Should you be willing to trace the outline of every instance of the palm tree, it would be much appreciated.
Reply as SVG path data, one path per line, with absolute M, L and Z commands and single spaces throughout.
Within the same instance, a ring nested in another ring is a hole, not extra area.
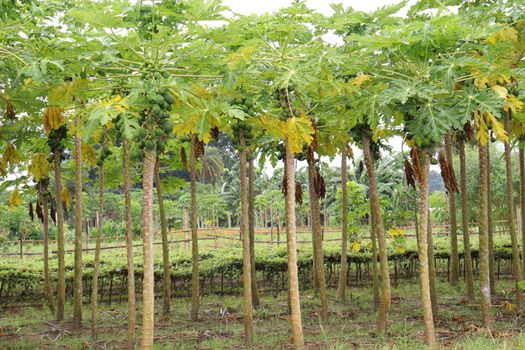
M 224 164 L 222 158 L 221 151 L 217 148 L 207 146 L 209 147 L 205 147 L 205 151 L 203 155 L 200 159 L 201 167 L 197 171 L 197 179 L 201 182 L 206 183 L 210 183 L 215 184 L 222 176 L 224 172 Z

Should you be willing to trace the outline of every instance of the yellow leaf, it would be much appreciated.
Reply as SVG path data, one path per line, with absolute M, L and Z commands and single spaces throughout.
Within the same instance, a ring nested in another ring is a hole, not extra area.
M 493 87 L 492 85 L 492 89 L 500 98 L 504 99 L 507 99 L 508 93 L 507 89 L 505 87 L 498 85 L 494 85 Z
M 509 111 L 510 110 L 515 114 L 519 111 L 523 109 L 523 102 L 520 100 L 515 96 L 511 94 L 509 94 L 507 100 L 505 108 L 504 106 L 505 111 Z
M 509 312 L 512 312 L 516 310 L 516 305 L 507 301 L 503 303 L 504 309 Z
M 400 254 L 402 254 L 406 252 L 406 248 L 404 246 L 400 245 L 401 246 L 396 246 L 395 251 Z
M 264 130 L 277 139 L 283 136 L 282 135 L 281 131 L 284 127 L 284 123 L 278 118 L 269 114 L 265 114 L 258 118 L 253 119 L 258 127 L 259 126 Z
M 388 229 L 388 234 L 393 238 L 399 237 L 403 237 L 405 232 L 402 228 L 393 228 L 389 230 Z
M 299 117 L 295 117 L 289 118 L 284 124 L 284 129 L 282 132 L 287 141 L 290 151 L 294 154 L 302 152 L 303 147 L 303 143 L 310 144 L 312 140 L 312 135 L 314 132 L 311 122 L 304 114 Z
M 371 76 L 366 74 L 363 74 L 351 80 L 350 85 L 359 87 L 360 86 L 367 81 L 371 80 Z
M 49 173 L 47 156 L 42 153 L 38 153 L 32 158 L 28 168 L 29 173 L 34 177 L 34 180 L 38 182 L 42 179 L 48 178 Z
M 97 158 L 96 152 L 94 148 L 90 145 L 86 143 L 82 143 L 82 161 L 93 167 L 95 167 Z
M 192 118 L 187 119 L 180 123 L 177 123 L 174 128 L 174 132 L 178 135 L 176 136 L 182 136 L 191 134 L 196 132 L 196 127 L 197 123 L 199 120 L 200 116 L 198 113 L 194 113 L 191 117 Z
M 44 111 L 44 126 L 46 133 L 48 133 L 52 130 L 58 129 L 64 122 L 64 118 L 62 113 L 63 111 L 64 110 L 58 107 L 50 106 Z
M 360 251 L 361 245 L 361 244 L 358 240 L 354 240 L 351 244 L 351 251 L 356 253 Z
M 517 42 L 518 40 L 518 33 L 516 29 L 509 27 L 505 27 L 490 37 L 489 36 L 488 42 L 492 44 L 494 44 L 500 41 Z
M 18 187 L 17 186 L 10 194 L 8 200 L 8 209 L 11 213 L 16 207 L 19 207 L 22 203 L 22 201 Z
M 66 205 L 66 209 L 69 211 L 70 209 L 70 205 L 71 201 L 70 192 L 68 188 L 66 187 L 64 187 L 61 194 L 62 200 Z
M 478 142 L 483 146 L 487 146 L 489 138 L 488 129 L 484 119 L 479 112 L 474 112 L 473 115 L 475 123 L 477 127 L 476 140 L 477 138 Z
M 6 168 L 9 164 L 13 165 L 17 165 L 20 161 L 20 157 L 16 150 L 15 146 L 13 144 L 9 143 L 8 143 L 2 157 L 2 161 L 4 162 Z
M 484 113 L 484 115 L 486 119 L 486 124 L 491 124 L 491 128 L 495 135 L 497 139 L 504 142 L 508 142 L 509 139 L 507 134 L 502 123 L 499 122 L 495 117 L 495 116 L 490 113 L 486 112 L 488 113 Z

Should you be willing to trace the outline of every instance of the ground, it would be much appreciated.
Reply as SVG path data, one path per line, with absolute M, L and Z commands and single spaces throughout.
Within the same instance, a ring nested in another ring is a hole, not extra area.
M 346 302 L 337 302 L 332 290 L 330 296 L 330 319 L 327 325 L 321 327 L 317 312 L 318 300 L 312 291 L 302 291 L 301 300 L 305 338 L 308 349 L 424 349 L 424 338 L 417 280 L 413 279 L 393 288 L 393 301 L 388 335 L 384 337 L 374 334 L 375 315 L 371 299 L 370 287 L 349 287 Z M 0 315 L 0 349 L 117 349 L 124 348 L 126 336 L 126 305 L 122 303 L 109 308 L 104 304 L 99 307 L 100 335 L 97 343 L 90 339 L 89 319 L 90 313 L 87 305 L 84 311 L 84 328 L 79 332 L 72 331 L 69 322 L 55 323 L 47 308 L 13 308 Z M 498 281 L 498 294 L 494 299 L 494 313 L 496 320 L 491 337 L 480 331 L 479 305 L 466 305 L 463 284 L 453 289 L 444 280 L 438 283 L 439 312 L 437 330 L 440 347 L 448 349 L 497 350 L 525 349 L 525 333 L 521 333 L 525 320 L 514 313 L 510 304 L 506 304 L 510 299 L 511 284 L 507 281 Z M 242 299 L 238 296 L 212 296 L 202 296 L 200 319 L 196 324 L 189 320 L 190 299 L 172 299 L 171 322 L 161 322 L 157 319 L 155 331 L 155 349 L 243 349 Z M 283 349 L 292 348 L 287 313 L 286 292 L 275 296 L 266 294 L 262 298 L 262 306 L 254 313 L 255 333 L 255 349 Z M 137 333 L 140 337 L 141 314 L 139 309 Z M 66 315 L 72 315 L 71 305 L 67 306 Z M 156 304 L 160 309 L 160 299 Z

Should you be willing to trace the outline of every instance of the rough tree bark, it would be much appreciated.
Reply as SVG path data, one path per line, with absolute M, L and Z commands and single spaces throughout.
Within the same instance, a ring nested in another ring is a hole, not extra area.
M 467 184 L 466 175 L 466 168 L 465 145 L 464 140 L 460 140 L 459 144 L 460 164 L 460 175 L 462 219 L 463 240 L 464 246 L 464 257 L 466 272 L 467 296 L 469 303 L 473 303 L 475 298 L 474 293 L 473 270 L 472 256 L 471 252 L 469 227 L 468 220 Z
M 132 220 L 131 203 L 131 183 L 130 166 L 129 145 L 129 141 L 124 138 L 123 143 L 123 164 L 124 184 L 125 206 L 125 221 L 127 245 L 127 258 L 128 298 L 128 319 L 127 350 L 133 350 L 135 347 L 135 336 L 136 314 L 135 280 L 134 269 L 133 242 Z
M 288 256 L 288 272 L 289 296 L 291 312 L 291 322 L 294 345 L 295 349 L 304 349 L 304 340 L 302 324 L 299 292 L 297 254 L 296 227 L 295 208 L 295 170 L 294 157 L 286 140 L 285 145 L 286 149 L 285 164 L 286 188 L 287 188 L 285 201 L 286 217 L 287 248 Z
M 255 168 L 253 154 L 252 154 L 249 162 L 248 179 L 248 198 L 249 220 L 250 251 L 251 279 L 252 299 L 253 307 L 256 308 L 260 306 L 260 300 L 258 291 L 256 274 L 255 257 L 255 216 L 254 218 L 255 210 L 254 211 L 255 199 L 254 186 Z
M 191 236 L 192 246 L 192 279 L 191 316 L 191 321 L 198 321 L 199 305 L 199 263 L 198 259 L 199 253 L 198 254 L 197 217 L 197 209 L 196 186 L 196 149 L 198 140 L 196 135 L 191 135 L 190 156 L 190 172 L 191 194 L 191 226 L 192 232 Z
M 449 201 L 448 199 L 450 226 L 450 247 L 451 251 L 450 255 L 450 259 L 449 280 L 452 286 L 458 284 L 459 272 L 459 259 L 458 248 L 457 227 L 456 204 L 456 194 L 453 190 L 448 192 Z M 453 147 L 451 134 L 450 133 L 445 136 L 445 147 L 446 161 L 452 168 L 452 172 L 454 172 L 453 165 Z
M 65 272 L 64 231 L 64 216 L 62 194 L 61 171 L 61 157 L 59 152 L 55 152 L 53 160 L 54 164 L 56 207 L 57 226 L 58 266 L 57 298 L 56 317 L 56 321 L 62 321 L 64 318 L 65 294 Z
M 82 295 L 82 272 L 83 267 L 82 262 L 82 221 L 83 211 L 82 188 L 82 144 L 80 135 L 77 131 L 75 134 L 75 150 L 74 154 L 75 166 L 75 228 L 74 255 L 74 273 L 73 296 L 74 305 L 73 312 L 73 329 L 80 329 L 82 326 Z M 75 119 L 75 128 L 78 128 L 78 115 Z
M 99 166 L 99 199 L 97 217 L 98 215 L 97 226 L 97 231 L 95 252 L 94 267 L 91 292 L 91 330 L 93 339 L 97 339 L 97 310 L 98 288 L 98 280 L 100 265 L 101 244 L 103 232 L 102 233 L 103 226 L 104 204 L 104 181 L 105 177 L 104 168 L 104 164 Z
M 509 229 L 510 233 L 512 248 L 512 269 L 515 286 L 517 309 L 520 310 L 523 308 L 523 296 L 522 291 L 518 284 L 523 279 L 522 270 L 522 265 L 520 259 L 520 251 L 518 241 L 518 237 L 515 220 L 514 213 L 513 182 L 511 158 L 510 141 L 504 143 L 504 150 L 506 170 L 506 197 L 507 201 Z M 510 117 L 508 111 L 504 113 L 504 126 L 508 136 L 511 134 L 510 125 Z
M 429 275 L 430 295 L 432 306 L 432 312 L 434 323 L 435 325 L 438 315 L 438 304 L 437 300 L 436 279 L 436 266 L 434 258 L 435 256 L 434 251 L 433 238 L 432 225 L 430 215 L 430 209 L 428 215 L 427 228 L 428 242 L 428 253 L 429 271 Z
M 312 230 L 315 260 L 315 265 L 318 287 L 321 303 L 321 320 L 325 325 L 328 321 L 328 299 L 326 287 L 326 280 L 324 268 L 322 244 L 320 211 L 319 198 L 319 194 L 315 184 L 319 182 L 318 173 L 315 162 L 314 147 L 313 143 L 308 146 L 307 154 L 308 172 L 308 184 L 310 199 L 310 206 Z
M 241 231 L 242 239 L 243 261 L 243 289 L 244 321 L 245 336 L 244 334 L 245 345 L 249 348 L 252 346 L 253 330 L 252 290 L 252 278 L 251 274 L 252 270 L 251 266 L 250 249 L 250 225 L 248 197 L 247 170 L 247 154 L 245 141 L 242 130 L 240 133 L 239 138 L 241 151 L 240 152 L 240 180 L 241 202 Z
M 479 147 L 479 199 L 480 210 L 479 217 L 479 269 L 481 305 L 482 320 L 485 328 L 490 331 L 492 323 L 491 306 L 491 294 L 489 272 L 488 220 L 488 196 L 487 167 L 487 147 L 480 144 Z
M 154 251 L 153 206 L 153 187 L 156 158 L 156 154 L 155 150 L 151 151 L 147 150 L 144 152 L 143 169 L 143 210 L 144 240 L 143 251 L 144 258 L 143 296 L 143 317 L 141 347 L 144 350 L 149 350 L 153 348 L 154 318 L 154 257 L 153 255 Z
M 496 286 L 495 269 L 494 241 L 493 233 L 492 204 L 492 195 L 491 178 L 490 169 L 491 165 L 490 148 L 491 147 L 487 146 L 487 207 L 488 225 L 487 229 L 488 237 L 488 243 L 489 265 L 489 275 L 490 285 L 491 291 L 495 291 Z
M 165 320 L 169 320 L 170 316 L 170 295 L 171 279 L 169 255 L 168 236 L 168 230 L 161 183 L 160 174 L 160 158 L 157 154 L 154 174 L 158 205 L 159 205 L 160 222 L 162 241 L 163 274 L 163 297 L 162 318 Z
M 348 266 L 347 255 L 347 245 L 348 235 L 347 231 L 348 227 L 348 210 L 347 185 L 347 154 L 346 149 L 347 145 L 344 145 L 341 152 L 341 177 L 342 207 L 342 234 L 341 257 L 341 265 L 338 284 L 337 295 L 337 300 L 345 300 L 346 296 L 346 290 Z
M 525 153 L 524 149 L 521 145 L 519 148 L 519 157 L 520 179 L 520 213 L 521 221 L 522 255 L 522 263 L 523 261 L 522 269 L 522 273 L 525 273 Z
M 47 303 L 51 313 L 54 314 L 55 310 L 53 291 L 49 269 L 49 220 L 48 197 L 47 193 L 48 191 L 48 179 L 40 180 L 39 187 L 40 196 L 40 200 L 42 207 L 43 223 L 43 235 L 44 245 L 43 249 L 44 261 L 44 280 L 45 292 Z
M 376 180 L 372 153 L 370 143 L 370 136 L 363 132 L 362 139 L 363 154 L 368 177 L 371 214 L 374 218 L 375 232 L 379 247 L 379 254 L 381 274 L 382 293 L 377 324 L 377 329 L 379 333 L 386 333 L 388 325 L 388 315 L 390 310 L 391 300 L 390 277 L 386 242 L 380 208 L 379 197 Z
M 426 150 L 420 151 L 420 158 L 423 162 L 422 167 L 422 172 L 420 182 L 420 214 L 418 250 L 420 273 L 421 293 L 423 313 L 425 329 L 425 337 L 427 346 L 433 349 L 436 345 L 436 337 L 433 318 L 431 295 L 430 289 L 428 251 L 428 222 L 429 198 L 428 177 L 430 162 L 430 153 Z

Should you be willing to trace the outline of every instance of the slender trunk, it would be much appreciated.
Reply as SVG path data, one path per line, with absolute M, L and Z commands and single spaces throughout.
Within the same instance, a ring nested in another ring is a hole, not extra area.
M 77 131 L 75 134 L 75 150 L 74 154 L 75 164 L 75 233 L 74 256 L 74 274 L 73 297 L 74 301 L 73 320 L 73 329 L 80 329 L 82 326 L 82 269 L 82 217 L 83 213 L 82 192 L 82 156 L 81 158 L 82 145 L 80 136 Z M 78 116 L 75 119 L 75 127 L 78 128 Z
M 246 147 L 243 133 L 241 130 L 239 137 L 241 150 L 240 153 L 240 180 L 241 202 L 241 229 L 242 239 L 243 261 L 243 293 L 244 315 L 245 344 L 249 349 L 252 345 L 253 332 L 252 287 L 252 278 L 251 274 L 252 270 L 251 266 L 250 249 L 250 217 L 248 199 L 247 169 L 246 170 L 247 160 Z
M 515 286 L 517 307 L 520 311 L 523 307 L 523 296 L 522 291 L 518 284 L 522 279 L 522 267 L 520 259 L 520 253 L 518 241 L 518 236 L 515 223 L 514 211 L 513 182 L 511 158 L 510 141 L 504 143 L 504 147 L 506 170 L 506 192 L 508 212 L 509 229 L 511 238 L 512 250 L 512 269 Z M 504 112 L 504 124 L 507 135 L 511 135 L 510 124 L 510 119 L 509 112 Z
M 473 267 L 470 242 L 470 235 L 468 221 L 467 185 L 466 176 L 465 144 L 463 140 L 460 140 L 459 146 L 460 160 L 461 194 L 462 222 L 464 253 L 464 259 L 466 267 L 466 273 L 467 295 L 469 303 L 473 303 L 475 298 L 474 293 L 473 271 Z
M 435 326 L 438 315 L 438 304 L 437 300 L 436 279 L 436 269 L 434 249 L 433 238 L 432 225 L 430 215 L 430 209 L 428 215 L 427 227 L 428 243 L 428 251 L 429 273 L 430 296 L 431 300 L 432 312 L 434 324 Z
M 192 135 L 190 150 L 190 171 L 191 193 L 191 224 L 192 232 L 191 236 L 192 244 L 192 287 L 191 310 L 191 321 L 198 321 L 199 305 L 199 261 L 197 227 L 197 209 L 196 186 L 196 149 L 198 140 L 196 135 Z
M 289 296 L 291 312 L 291 321 L 293 340 L 295 349 L 305 349 L 304 341 L 301 314 L 298 277 L 297 254 L 295 202 L 295 170 L 294 157 L 286 140 L 285 172 L 287 189 L 285 198 L 286 220 L 287 245 L 288 259 L 288 270 Z
M 156 158 L 155 150 L 151 151 L 146 150 L 144 153 L 143 168 L 143 210 L 144 240 L 143 253 L 144 257 L 143 297 L 143 317 L 141 347 L 144 350 L 149 350 L 153 348 L 154 318 L 154 254 L 153 202 L 153 188 Z
M 47 178 L 46 180 L 46 184 L 40 183 L 40 199 L 42 207 L 43 223 L 43 235 L 44 245 L 43 249 L 44 259 L 44 272 L 45 292 L 47 303 L 51 313 L 54 314 L 55 312 L 55 307 L 53 297 L 53 291 L 49 269 L 49 217 L 48 200 L 47 193 L 48 189 L 47 186 Z
M 487 146 L 479 145 L 479 203 L 480 207 L 479 220 L 479 264 L 481 308 L 483 324 L 489 331 L 492 325 L 491 304 L 491 295 L 489 275 L 489 263 L 488 240 L 488 198 L 487 167 Z
M 189 238 L 188 231 L 190 228 L 189 209 L 186 207 L 184 207 L 183 210 L 183 222 L 184 238 L 185 242 L 184 243 L 185 249 L 188 250 L 189 248 Z
M 457 227 L 456 204 L 456 193 L 452 190 L 448 192 L 449 201 L 448 199 L 450 224 L 450 248 L 451 250 L 450 259 L 449 280 L 452 285 L 456 285 L 458 283 L 459 273 L 459 259 L 458 248 Z M 445 136 L 445 145 L 446 161 L 452 169 L 452 173 L 454 173 L 453 164 L 453 154 L 452 149 L 453 149 L 451 133 L 450 133 Z
M 487 146 L 487 201 L 488 231 L 488 243 L 489 265 L 489 275 L 490 285 L 491 291 L 495 291 L 496 284 L 495 273 L 495 265 L 494 244 L 493 229 L 492 200 L 491 179 L 490 168 L 491 164 L 490 155 L 490 148 L 491 147 Z
M 430 162 L 430 156 L 429 151 L 425 150 L 420 153 L 420 158 L 423 162 L 422 167 L 422 175 L 420 183 L 420 224 L 419 233 L 418 250 L 420 273 L 421 293 L 423 313 L 425 328 L 425 332 L 426 344 L 431 348 L 436 347 L 436 337 L 433 318 L 431 295 L 429 276 L 428 245 L 428 224 L 429 198 L 428 177 Z
M 326 280 L 324 268 L 324 263 L 322 243 L 319 197 L 316 184 L 320 182 L 318 178 L 319 174 L 315 164 L 315 157 L 312 143 L 308 148 L 307 154 L 308 172 L 308 177 L 310 201 L 311 220 L 314 249 L 314 253 L 316 264 L 317 279 L 321 303 L 321 320 L 325 325 L 328 321 L 328 299 L 326 287 Z
M 92 338 L 97 339 L 97 310 L 98 288 L 98 280 L 100 265 L 101 244 L 103 232 L 102 233 L 103 226 L 104 204 L 104 182 L 105 178 L 104 167 L 103 162 L 99 167 L 99 195 L 97 228 L 94 267 L 93 277 L 91 291 L 92 292 L 91 299 L 92 308 L 91 309 L 91 324 Z
M 250 250 L 251 279 L 251 287 L 253 307 L 257 308 L 260 306 L 260 302 L 258 290 L 257 285 L 256 270 L 255 261 L 255 231 L 254 204 L 255 200 L 254 187 L 254 161 L 253 155 L 249 162 L 249 181 L 248 185 L 249 189 L 248 191 L 249 221 Z
M 337 293 L 337 300 L 345 300 L 346 294 L 347 274 L 348 270 L 347 251 L 347 245 L 348 235 L 347 231 L 348 225 L 348 209 L 347 186 L 347 156 L 346 149 L 347 145 L 345 144 L 342 149 L 341 160 L 341 180 L 342 202 L 342 234 L 341 257 L 341 265 Z
M 379 275 L 377 245 L 377 232 L 376 219 L 375 215 L 371 215 L 370 222 L 371 220 L 371 247 L 372 253 L 371 251 L 372 275 L 372 291 L 374 311 L 378 309 L 380 305 L 379 288 Z
M 127 350 L 133 350 L 135 346 L 136 305 L 135 288 L 134 260 L 133 251 L 132 211 L 131 210 L 131 183 L 130 166 L 129 145 L 129 141 L 124 138 L 123 143 L 123 162 L 124 184 L 125 206 L 125 220 L 127 244 L 127 260 L 128 294 L 128 323 L 127 346 Z
M 64 318 L 65 294 L 65 272 L 64 231 L 64 216 L 62 194 L 61 171 L 61 161 L 60 153 L 56 152 L 54 155 L 55 188 L 56 196 L 56 212 L 57 224 L 58 268 L 57 296 L 56 319 L 58 321 L 62 321 Z
M 162 315 L 163 319 L 168 320 L 170 316 L 170 295 L 171 279 L 169 255 L 168 236 L 168 230 L 161 184 L 160 175 L 160 159 L 157 155 L 156 160 L 154 174 L 156 190 L 157 190 L 157 199 L 159 207 L 162 242 L 163 273 L 163 302 Z
M 520 208 L 522 245 L 522 263 L 523 261 L 522 270 L 525 274 L 525 152 L 523 147 L 519 147 L 519 157 L 520 179 Z
M 379 333 L 386 333 L 388 324 L 388 315 L 390 310 L 391 300 L 390 277 L 386 242 L 380 208 L 379 197 L 375 175 L 374 167 L 370 143 L 370 138 L 366 133 L 362 133 L 362 139 L 363 153 L 368 176 L 371 213 L 374 218 L 375 229 L 376 237 L 378 241 L 381 275 L 382 293 L 377 324 L 377 329 Z

